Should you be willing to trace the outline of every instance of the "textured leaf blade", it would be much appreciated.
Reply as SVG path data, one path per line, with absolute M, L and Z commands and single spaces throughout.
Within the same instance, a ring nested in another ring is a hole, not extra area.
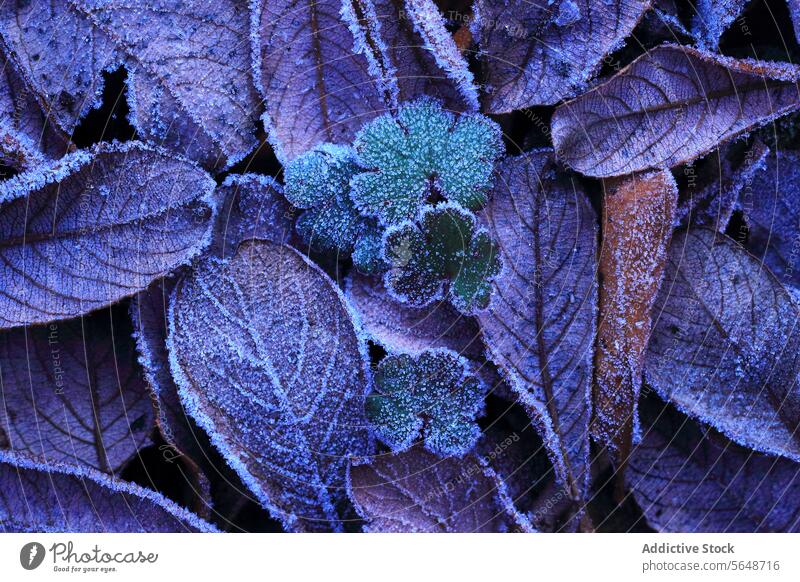
M 536 105 L 550 105 L 579 93 L 602 64 L 605 56 L 616 49 L 631 32 L 650 5 L 646 0 L 616 0 L 607 3 L 588 0 L 562 0 L 550 3 L 531 3 L 525 0 L 478 0 L 474 5 L 475 16 L 471 24 L 471 30 L 485 56 L 484 67 L 488 89 L 484 99 L 484 110 L 489 113 L 504 113 Z
M 627 474 L 629 487 L 651 526 L 660 531 L 685 533 L 694 532 L 800 532 L 800 465 L 784 459 L 763 455 L 738 447 L 717 433 L 673 412 L 659 412 L 658 419 L 644 431 L 644 437 L 632 455 Z
M 373 74 L 374 61 L 365 56 L 363 46 L 354 48 L 355 40 L 341 14 L 343 0 L 259 0 L 253 4 L 252 36 L 256 84 L 267 107 L 263 121 L 279 159 L 285 163 L 322 142 L 349 143 L 363 123 L 384 112 L 391 103 L 385 87 L 379 80 L 380 73 Z
M 470 533 L 507 531 L 513 523 L 497 499 L 497 482 L 486 471 L 479 458 L 471 454 L 461 459 L 451 458 L 442 459 L 420 447 L 416 447 L 403 453 L 377 456 L 367 463 L 351 465 L 349 469 L 348 492 L 359 513 L 367 522 L 364 529 L 371 532 L 429 532 L 455 532 Z
M 118 473 L 137 451 L 149 443 L 153 427 L 153 408 L 136 360 L 127 322 L 100 312 L 84 318 L 35 327 L 0 332 L 0 384 L 2 388 L 2 404 L 0 408 L 0 437 L 3 447 L 41 461 L 88 467 L 107 473 Z
M 215 184 L 210 177 L 192 163 L 167 156 L 159 150 L 134 142 L 127 144 L 102 145 L 89 152 L 76 152 L 45 168 L 21 174 L 0 184 L 0 272 L 4 287 L 0 300 L 0 327 L 10 327 L 74 317 L 110 304 L 146 288 L 152 280 L 162 276 L 194 257 L 208 243 L 213 213 L 209 198 Z
M 797 240 L 797 226 L 800 221 L 800 151 L 780 149 L 769 155 L 763 168 L 754 175 L 748 197 L 743 197 L 740 204 L 749 230 L 747 246 L 758 258 L 763 260 L 781 282 L 800 289 L 800 267 L 798 263 Z
M 674 178 L 667 170 L 657 173 L 608 182 L 603 209 L 603 245 L 600 252 L 599 269 L 601 280 L 599 299 L 599 322 L 595 355 L 596 369 L 593 396 L 595 410 L 592 431 L 594 438 L 609 447 L 615 461 L 622 464 L 630 452 L 633 440 L 638 437 L 637 405 L 642 384 L 644 356 L 651 330 L 651 314 L 662 280 L 677 206 L 678 190 Z
M 98 2 L 94 0 L 73 0 L 50 5 L 37 2 L 4 6 L 0 12 L 0 32 L 5 43 L 31 86 L 62 128 L 70 135 L 87 111 L 99 104 L 103 84 L 102 73 L 124 64 L 130 74 L 128 86 L 132 123 L 143 138 L 174 148 L 210 167 L 220 166 L 238 161 L 254 148 L 259 99 L 250 75 L 248 12 L 245 2 L 236 0 L 209 3 L 199 0 L 184 2 L 169 0 L 133 7 L 123 2 Z M 65 63 L 55 55 L 69 55 L 72 60 Z
M 688 414 L 715 427 L 732 440 L 759 451 L 800 459 L 800 438 L 796 433 L 800 415 L 800 397 L 796 380 L 800 364 L 800 332 L 797 309 L 788 292 L 757 260 L 729 238 L 706 229 L 694 229 L 676 236 L 673 242 L 662 288 L 654 312 L 655 323 L 645 362 L 645 379 L 661 396 Z
M 0 529 L 6 532 L 188 532 L 216 532 L 214 527 L 156 492 L 112 478 L 93 469 L 69 467 L 59 464 L 42 464 L 21 455 L 0 451 Z
M 586 492 L 588 473 L 590 397 L 597 297 L 594 276 L 596 269 L 596 218 L 588 200 L 578 184 L 567 177 L 556 175 L 551 151 L 540 151 L 533 154 L 507 159 L 498 169 L 500 177 L 486 212 L 486 220 L 493 237 L 500 245 L 504 269 L 496 281 L 489 309 L 478 317 L 490 355 L 525 405 L 533 411 L 559 478 L 573 500 L 580 500 Z
M 346 465 L 350 458 L 370 453 L 371 445 L 364 416 L 364 400 L 367 387 L 364 352 L 344 299 L 328 277 L 291 248 L 264 241 L 244 242 L 230 260 L 205 259 L 176 288 L 171 305 L 169 343 L 171 370 L 177 378 L 181 400 L 189 413 L 207 431 L 216 446 L 263 505 L 292 530 L 318 530 L 341 529 L 340 521 L 348 516 L 343 488 Z M 199 337 L 195 334 L 198 324 L 209 331 Z
M 562 160 L 580 173 L 600 177 L 617 176 L 651 168 L 670 167 L 685 163 L 710 151 L 720 144 L 800 107 L 799 69 L 793 65 L 749 60 L 735 60 L 687 47 L 663 45 L 646 53 L 609 80 L 581 96 L 558 107 L 551 122 L 554 145 Z
M 697 39 L 701 47 L 717 51 L 719 47 L 719 42 L 724 32 L 741 14 L 749 0 L 698 0 L 696 11 L 692 19 L 692 32 Z

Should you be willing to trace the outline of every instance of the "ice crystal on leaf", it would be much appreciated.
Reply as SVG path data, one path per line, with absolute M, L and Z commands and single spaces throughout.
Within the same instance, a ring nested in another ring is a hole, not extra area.
M 384 277 L 387 290 L 396 298 L 414 306 L 422 307 L 444 297 L 446 288 L 450 302 L 462 313 L 470 314 L 488 306 L 491 292 L 491 281 L 501 271 L 497 245 L 493 242 L 486 230 L 478 227 L 474 215 L 455 205 L 440 205 L 423 209 L 419 225 L 409 222 L 388 229 L 383 242 L 384 257 L 391 267 Z
M 467 361 L 448 349 L 425 350 L 416 357 L 408 354 L 392 355 L 381 361 L 374 378 L 376 390 L 368 396 L 366 404 L 367 417 L 372 422 L 377 436 L 395 452 L 409 448 L 422 433 L 425 447 L 439 456 L 461 456 L 472 449 L 481 433 L 474 419 L 483 409 L 484 384 L 470 372 Z
M 378 217 L 381 223 L 389 225 L 416 218 L 424 205 L 437 195 L 473 210 L 481 208 L 486 202 L 486 194 L 491 185 L 493 164 L 502 152 L 501 134 L 498 126 L 486 117 L 476 114 L 466 114 L 457 118 L 443 109 L 439 103 L 430 99 L 420 99 L 401 106 L 396 116 L 386 114 L 367 124 L 356 137 L 355 146 L 361 163 L 367 170 L 354 177 L 351 183 L 353 200 L 358 208 L 365 214 Z

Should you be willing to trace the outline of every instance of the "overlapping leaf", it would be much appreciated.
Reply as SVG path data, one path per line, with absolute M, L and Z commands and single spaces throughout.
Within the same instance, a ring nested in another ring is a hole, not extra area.
M 551 121 L 553 142 L 561 160 L 582 173 L 600 177 L 623 175 L 651 168 L 670 167 L 689 161 L 754 128 L 800 107 L 800 68 L 785 63 L 736 60 L 677 45 L 663 45 L 644 54 L 609 80 L 577 98 L 558 107 Z
M 101 312 L 84 318 L 42 326 L 0 332 L 0 385 L 2 393 L 0 408 L 0 446 L 42 461 L 89 467 L 108 473 L 117 473 L 137 451 L 148 444 L 153 428 L 153 409 L 130 339 L 130 329 L 128 323 Z
M 177 378 L 182 403 L 265 507 L 291 530 L 342 530 L 341 520 L 348 517 L 343 486 L 348 459 L 370 453 L 371 445 L 364 417 L 364 401 L 367 384 L 364 351 L 344 299 L 328 277 L 292 249 L 265 241 L 244 242 L 229 260 L 205 259 L 176 288 L 170 310 L 169 345 L 172 372 Z
M 583 89 L 590 78 L 602 65 L 607 54 L 617 49 L 631 32 L 650 5 L 649 0 L 614 0 L 607 2 L 595 2 L 591 0 L 559 0 L 552 2 L 530 2 L 526 0 L 478 0 L 474 6 L 475 16 L 470 26 L 483 55 L 487 86 L 484 107 L 488 113 L 502 113 L 537 105 L 549 105 L 576 94 Z
M 82 117 L 99 103 L 103 85 L 102 73 L 124 64 L 129 73 L 128 87 L 132 123 L 142 137 L 175 148 L 181 153 L 213 168 L 238 161 L 256 145 L 255 132 L 259 101 L 250 73 L 248 14 L 246 3 L 240 0 L 225 0 L 218 2 L 164 0 L 134 6 L 121 1 L 71 0 L 52 4 L 34 2 L 23 4 L 4 4 L 0 12 L 0 34 L 9 53 L 19 65 L 26 80 L 62 128 L 70 135 Z M 68 56 L 67 66 L 61 56 Z
M 69 467 L 61 464 L 42 464 L 22 455 L 0 451 L 0 532 L 185 532 L 189 531 L 212 532 L 214 527 L 156 492 L 112 478 L 93 469 Z
M 698 40 L 701 47 L 718 51 L 720 38 L 726 30 L 741 14 L 749 0 L 698 0 L 696 7 L 696 11 L 692 19 L 692 31 Z
M 390 351 L 416 354 L 431 348 L 447 348 L 468 357 L 479 358 L 483 350 L 479 329 L 472 318 L 462 315 L 447 302 L 439 302 L 429 307 L 415 308 L 398 302 L 389 297 L 380 278 L 353 273 L 348 281 L 346 295 L 358 313 L 364 330 L 374 340 Z
M 513 521 L 497 498 L 497 483 L 486 471 L 478 457 L 471 455 L 460 459 L 454 458 L 441 459 L 418 446 L 404 453 L 376 456 L 367 463 L 351 465 L 349 471 L 348 492 L 358 512 L 366 521 L 365 530 L 373 532 L 462 532 L 466 533 L 506 531 L 512 527 Z
M 759 451 L 800 459 L 800 393 L 796 380 L 800 365 L 800 315 L 788 292 L 760 262 L 729 238 L 707 229 L 694 229 L 674 237 L 662 287 L 653 315 L 656 322 L 646 356 L 645 373 L 647 381 L 663 397 L 688 414 L 715 427 L 734 441 Z
M 151 281 L 166 274 L 195 256 L 207 244 L 212 224 L 212 209 L 209 198 L 215 182 L 191 162 L 173 158 L 149 146 L 132 142 L 124 145 L 101 145 L 90 151 L 77 152 L 47 166 L 21 174 L 0 184 L 0 278 L 4 282 L 0 298 L 0 327 L 10 327 L 74 317 L 110 304 L 147 287 Z
M 650 526 L 664 532 L 800 532 L 800 465 L 784 459 L 758 454 L 735 445 L 711 429 L 704 428 L 694 422 L 667 410 L 659 413 L 657 419 L 644 430 L 644 437 L 632 455 L 628 471 L 628 483 Z
M 495 282 L 489 310 L 477 314 L 489 352 L 525 405 L 534 410 L 559 478 L 574 501 L 582 498 L 586 491 L 588 476 L 590 393 L 597 299 L 595 279 L 597 226 L 595 214 L 580 186 L 568 177 L 557 174 L 549 151 L 538 151 L 531 154 L 507 159 L 499 166 L 499 178 L 485 215 L 493 238 L 499 242 L 504 269 Z
M 749 194 L 740 204 L 749 230 L 748 246 L 754 254 L 765 262 L 782 283 L 800 287 L 800 253 L 798 247 L 797 230 L 800 223 L 800 151 L 782 149 L 772 153 L 767 159 L 765 167 L 753 177 Z
M 264 122 L 279 159 L 285 162 L 322 142 L 349 143 L 363 123 L 386 110 L 391 103 L 389 89 L 378 80 L 383 73 L 372 70 L 376 63 L 364 54 L 365 47 L 358 45 L 341 14 L 342 0 L 259 0 L 253 4 L 253 52 L 255 59 L 255 78 L 266 107 Z
M 593 437 L 609 447 L 616 462 L 621 463 L 626 459 L 638 430 L 637 404 L 642 384 L 643 360 L 651 330 L 651 312 L 660 287 L 672 232 L 672 225 L 676 210 L 678 194 L 676 182 L 667 170 L 652 174 L 632 177 L 607 183 L 603 209 L 603 245 L 600 253 L 599 272 L 601 279 L 599 304 L 600 318 L 596 343 L 594 397 L 595 412 L 592 427 Z

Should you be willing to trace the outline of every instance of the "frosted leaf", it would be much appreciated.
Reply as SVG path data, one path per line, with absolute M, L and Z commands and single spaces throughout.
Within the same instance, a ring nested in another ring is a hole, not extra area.
M 282 195 L 283 189 L 274 179 L 258 174 L 230 175 L 217 190 L 215 195 L 220 206 L 217 216 L 213 240 L 209 253 L 222 257 L 232 255 L 242 241 L 255 238 L 280 243 L 296 242 L 292 220 L 294 211 Z
M 389 355 L 381 361 L 375 372 L 374 391 L 367 396 L 366 409 L 367 415 L 378 437 L 395 452 L 407 449 L 423 434 L 425 448 L 439 456 L 462 456 L 473 449 L 481 433 L 475 421 L 476 416 L 483 413 L 486 388 L 473 373 L 467 361 L 454 352 L 445 349 L 425 350 L 416 356 L 407 354 Z
M 348 515 L 343 487 L 348 459 L 372 452 L 363 411 L 367 385 L 366 354 L 343 296 L 324 273 L 291 248 L 264 241 L 248 241 L 240 245 L 236 254 L 225 262 L 208 257 L 176 286 L 170 306 L 170 330 L 168 340 L 171 368 L 178 384 L 181 401 L 257 499 L 291 531 L 340 530 Z
M 557 478 L 565 485 L 569 499 L 580 500 L 585 496 L 588 484 L 589 427 L 593 345 L 597 309 L 596 272 L 596 216 L 579 184 L 556 170 L 550 150 L 540 150 L 533 153 L 506 159 L 498 168 L 499 179 L 485 213 L 490 232 L 500 245 L 504 271 L 494 282 L 490 308 L 477 315 L 490 356 L 533 417 L 556 470 Z
M 63 129 L 70 135 L 84 114 L 99 104 L 102 91 L 102 74 L 123 64 L 129 72 L 128 93 L 132 123 L 142 137 L 174 149 L 211 167 L 229 165 L 243 158 L 256 144 L 255 134 L 259 99 L 250 75 L 250 66 L 247 5 L 239 0 L 225 0 L 210 4 L 202 0 L 166 0 L 132 7 L 120 1 L 73 0 L 52 5 L 35 2 L 24 5 L 5 5 L 0 11 L 0 34 L 26 79 Z M 67 55 L 67 62 L 54 55 Z
M 763 259 L 765 263 L 782 283 L 800 287 L 800 258 L 798 254 L 797 229 L 800 222 L 800 151 L 779 149 L 768 156 L 764 167 L 753 177 L 747 197 L 743 196 L 740 205 L 749 228 L 748 247 L 758 259 Z
M 99 312 L 88 317 L 41 326 L 0 332 L 0 385 L 2 389 L 0 408 L 0 446 L 42 461 L 89 467 L 107 473 L 118 473 L 140 449 L 148 445 L 154 427 L 152 406 L 130 338 L 130 326 L 126 320 L 111 319 L 109 312 Z
M 387 266 L 381 255 L 382 247 L 382 230 L 376 226 L 372 226 L 365 229 L 356 242 L 352 255 L 353 264 L 359 272 L 366 274 L 376 274 L 381 273 L 386 270 Z
M 429 99 L 421 99 L 401 106 L 396 117 L 387 114 L 366 125 L 357 135 L 355 143 L 360 163 L 368 170 L 355 176 L 351 182 L 353 201 L 363 213 L 378 217 L 382 224 L 392 224 L 417 218 L 421 208 L 435 192 L 447 200 L 473 210 L 482 207 L 486 202 L 486 193 L 491 185 L 493 164 L 502 152 L 502 142 L 499 127 L 489 119 L 478 114 L 464 114 L 457 118 L 441 108 L 439 103 Z
M 5 58 L 0 49 L 0 136 L 0 163 L 18 169 L 30 168 L 48 159 L 61 157 L 69 150 L 69 139 L 51 123 L 41 109 L 34 93 L 30 91 L 12 63 Z
M 365 222 L 350 198 L 347 190 L 336 194 L 333 199 L 314 208 L 304 211 L 297 220 L 296 229 L 302 240 L 313 248 L 323 251 L 334 251 L 339 250 L 345 253 L 351 253 L 358 239 L 365 227 Z
M 384 235 L 383 255 L 390 267 L 384 277 L 384 283 L 391 296 L 414 307 L 425 307 L 446 296 L 455 308 L 463 314 L 470 315 L 486 307 L 489 302 L 492 281 L 500 271 L 497 245 L 492 241 L 485 229 L 478 227 L 474 215 L 455 205 L 440 204 L 435 207 L 427 207 L 422 211 L 419 225 L 408 222 L 389 228 Z
M 682 46 L 662 45 L 644 54 L 609 80 L 577 98 L 557 107 L 551 122 L 553 142 L 561 160 L 581 173 L 598 177 L 616 176 L 653 168 L 677 166 L 707 153 L 719 145 L 800 107 L 799 68 L 785 63 L 733 59 Z
M 256 0 L 253 4 L 251 39 L 253 46 L 255 80 L 267 109 L 263 119 L 278 158 L 285 163 L 320 143 L 349 143 L 362 125 L 391 106 L 389 95 L 379 79 L 373 77 L 374 62 L 364 54 L 340 13 L 350 0 Z
M 651 314 L 663 277 L 677 204 L 678 190 L 673 176 L 667 171 L 606 181 L 602 226 L 603 240 L 599 262 L 600 285 L 599 302 L 599 320 L 595 356 L 596 371 L 593 392 L 595 415 L 592 426 L 592 434 L 595 439 L 609 448 L 614 461 L 622 465 L 629 454 L 632 442 L 638 438 L 638 420 L 637 405 L 642 385 L 644 357 L 651 330 Z
M 800 0 L 787 0 L 787 2 L 794 31 L 796 40 L 800 40 Z
M 306 209 L 318 206 L 349 190 L 350 179 L 359 171 L 354 150 L 348 146 L 338 146 L 334 144 L 324 143 L 297 157 L 286 165 L 284 171 L 286 187 L 285 196 L 292 205 L 299 208 Z
M 531 3 L 525 0 L 477 0 L 474 6 L 475 15 L 470 27 L 483 56 L 483 67 L 488 88 L 483 100 L 484 111 L 488 113 L 505 113 L 535 105 L 550 105 L 579 93 L 607 59 L 606 55 L 618 49 L 650 6 L 647 0 L 611 0 L 605 3 L 588 0 L 555 0 L 551 2 Z
M 752 190 L 755 178 L 765 166 L 770 149 L 757 139 L 740 157 L 740 148 L 728 145 L 710 154 L 698 164 L 691 164 L 683 169 L 683 173 L 687 178 L 688 197 L 678 208 L 677 221 L 684 226 L 707 226 L 723 233 L 728 225 L 742 193 L 747 193 Z
M 4 262 L 0 270 L 5 293 L 0 296 L 0 328 L 74 317 L 113 303 L 145 288 L 153 281 L 192 259 L 208 244 L 213 218 L 210 197 L 215 185 L 209 176 L 193 164 L 137 142 L 125 144 L 103 144 L 90 151 L 75 152 L 48 166 L 23 173 L 0 184 L 0 256 Z
M 0 450 L 0 532 L 67 532 L 71 533 L 90 532 L 216 532 L 216 528 L 158 493 L 111 477 L 93 469 L 72 467 L 58 463 L 43 464 L 23 455 Z
M 758 451 L 800 459 L 800 440 L 796 431 L 800 418 L 800 398 L 795 380 L 800 369 L 798 311 L 789 294 L 762 264 L 728 237 L 705 229 L 694 229 L 676 236 L 673 242 L 661 292 L 653 313 L 656 321 L 646 357 L 645 380 L 663 397 L 691 416 L 713 426 L 734 441 Z
M 481 359 L 483 350 L 479 329 L 472 318 L 462 315 L 447 302 L 440 302 L 424 308 L 415 308 L 399 303 L 391 298 L 379 278 L 353 274 L 348 281 L 346 295 L 359 315 L 366 333 L 376 342 L 385 347 L 387 351 L 417 354 L 426 349 L 435 348 L 447 348 L 470 358 Z
M 722 35 L 743 11 L 749 0 L 698 0 L 692 19 L 691 28 L 692 32 L 697 39 L 700 47 L 706 49 L 715 51 L 719 50 L 719 42 Z
M 672 412 L 659 412 L 657 421 L 645 429 L 642 442 L 635 449 L 628 466 L 627 481 L 650 526 L 661 532 L 721 532 L 800 532 L 798 515 L 800 495 L 800 465 L 784 459 L 766 456 L 739 447 L 718 434 Z
M 374 457 L 368 463 L 351 465 L 349 471 L 348 492 L 358 512 L 367 522 L 364 529 L 370 532 L 463 532 L 503 532 L 509 530 L 513 522 L 497 498 L 497 484 L 491 476 L 484 473 L 480 460 L 471 454 L 463 458 L 439 458 L 418 446 L 406 452 Z

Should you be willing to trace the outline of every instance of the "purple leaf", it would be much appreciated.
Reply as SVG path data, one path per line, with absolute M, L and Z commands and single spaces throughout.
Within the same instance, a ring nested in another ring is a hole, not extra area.
M 483 347 L 480 337 L 480 332 L 473 318 L 462 315 L 447 302 L 439 302 L 429 307 L 417 308 L 402 304 L 389 297 L 380 277 L 368 277 L 354 272 L 347 281 L 346 295 L 358 314 L 366 333 L 389 351 L 416 354 L 431 348 L 447 348 L 465 356 L 477 359 L 482 357 Z
M 743 11 L 749 0 L 698 0 L 695 8 L 696 12 L 692 19 L 692 33 L 696 37 L 701 48 L 715 51 L 719 49 L 719 42 L 722 35 Z
M 606 55 L 619 48 L 651 4 L 648 0 L 614 0 L 610 2 L 595 2 L 591 0 L 561 0 L 533 3 L 523 0 L 477 0 L 474 7 L 475 15 L 470 27 L 483 54 L 487 88 L 483 106 L 486 113 L 504 113 L 536 105 L 550 105 L 578 93 L 603 64 Z
M 92 469 L 72 467 L 60 464 L 42 464 L 21 455 L 0 450 L 0 532 L 184 532 L 188 531 L 211 532 L 217 531 L 212 525 L 153 491 L 115 479 Z
M 741 193 L 751 191 L 754 185 L 754 177 L 764 169 L 767 157 L 770 152 L 769 148 L 757 139 L 741 158 L 737 155 L 739 148 L 728 145 L 710 154 L 699 164 L 690 164 L 684 168 L 683 173 L 687 180 L 688 197 L 678 209 L 677 218 L 680 223 L 686 226 L 706 226 L 721 232 L 725 231 L 737 206 Z
M 88 152 L 77 152 L 47 166 L 21 174 L 0 184 L 0 276 L 4 283 L 4 293 L 0 297 L 0 328 L 74 317 L 113 303 L 146 288 L 151 282 L 190 260 L 208 243 L 212 221 L 210 196 L 215 184 L 208 175 L 190 162 L 170 157 L 159 150 L 136 142 L 125 144 L 103 144 Z
M 209 434 L 212 441 L 262 504 L 290 530 L 339 530 L 348 515 L 343 487 L 346 464 L 351 457 L 369 454 L 372 447 L 364 416 L 364 402 L 368 384 L 365 348 L 355 328 L 345 298 L 323 272 L 291 248 L 264 241 L 251 241 L 241 244 L 236 254 L 226 261 L 208 257 L 177 285 L 170 306 L 170 331 L 168 341 L 171 367 L 185 408 Z
M 19 75 L 14 65 L 6 59 L 0 49 L 0 68 L 3 72 L 0 76 L 0 163 L 19 169 L 30 168 L 48 159 L 61 157 L 68 151 L 69 139 L 51 124 L 41 109 L 35 95 L 30 91 Z
M 41 326 L 0 332 L 0 385 L 2 389 L 2 404 L 0 408 L 0 446 L 45 462 L 52 462 L 89 467 L 107 473 L 118 473 L 141 447 L 148 445 L 153 428 L 153 407 L 136 359 L 127 321 L 112 320 L 110 313 L 99 312 L 88 317 Z
M 631 457 L 627 474 L 628 485 L 651 526 L 659 531 L 687 533 L 700 532 L 800 532 L 800 465 L 784 459 L 763 455 L 738 447 L 711 429 L 707 429 L 684 417 L 669 411 L 662 411 L 657 420 L 644 433 L 644 438 Z
M 356 42 L 340 12 L 347 8 L 350 0 L 258 0 L 253 3 L 253 26 L 252 33 L 255 75 L 256 82 L 266 105 L 264 123 L 279 160 L 285 163 L 322 142 L 349 143 L 363 123 L 384 112 L 391 103 L 390 91 L 376 78 L 381 74 L 375 71 L 375 59 L 363 54 L 370 48 Z
M 800 459 L 800 439 L 796 431 L 800 418 L 800 396 L 796 382 L 800 364 L 800 332 L 797 309 L 788 292 L 762 264 L 728 237 L 706 229 L 694 229 L 676 236 L 673 242 L 663 284 L 653 314 L 656 321 L 645 361 L 645 379 L 661 396 L 689 415 L 713 426 L 734 441 L 758 451 Z
M 0 12 L 0 33 L 10 54 L 19 65 L 23 75 L 61 127 L 70 135 L 84 114 L 99 104 L 103 83 L 102 74 L 123 64 L 129 72 L 128 89 L 132 123 L 142 137 L 175 149 L 209 167 L 229 165 L 241 159 L 254 148 L 259 99 L 250 75 L 250 68 L 247 6 L 243 0 L 223 0 L 218 2 L 163 0 L 134 8 L 120 1 L 74 0 L 50 5 L 39 2 L 4 5 Z M 66 67 L 59 55 L 68 56 Z
M 255 238 L 280 243 L 298 242 L 294 232 L 293 220 L 295 211 L 283 195 L 283 189 L 279 183 L 272 178 L 256 174 L 233 175 L 228 177 L 218 189 L 215 195 L 220 206 L 211 247 L 209 252 L 222 258 L 232 255 L 242 241 Z
M 493 238 L 499 242 L 504 270 L 496 280 L 489 310 L 477 315 L 490 355 L 522 402 L 532 411 L 559 478 L 575 501 L 583 499 L 588 483 L 590 397 L 597 297 L 595 274 L 597 267 L 597 219 L 589 201 L 576 181 L 558 173 L 549 150 L 540 150 L 531 154 L 508 158 L 498 168 L 499 178 L 486 212 L 486 220 Z
M 763 260 L 781 282 L 800 288 L 800 265 L 798 253 L 797 228 L 800 223 L 800 151 L 780 149 L 767 157 L 765 167 L 753 177 L 747 196 L 743 196 L 740 202 L 749 231 L 748 247 L 758 258 Z
M 446 29 L 440 11 L 431 0 L 364 0 L 344 0 L 342 16 L 348 23 L 361 53 L 371 62 L 370 71 L 392 97 L 392 105 L 424 96 L 434 97 L 443 101 L 447 109 L 459 111 L 478 109 L 477 91 L 465 60 L 458 51 L 452 36 Z
M 374 457 L 368 463 L 351 465 L 349 471 L 348 492 L 358 512 L 367 522 L 364 530 L 372 532 L 459 532 L 466 533 L 507 531 L 514 525 L 512 520 L 497 497 L 497 482 L 478 457 L 471 455 L 461 458 L 440 458 L 418 446 L 408 451 L 397 454 L 386 454 Z
M 800 68 L 784 63 L 733 59 L 678 45 L 663 45 L 644 54 L 609 80 L 577 98 L 558 107 L 551 120 L 553 142 L 561 160 L 579 172 L 596 177 L 616 176 L 653 168 L 676 166 L 703 155 L 724 143 L 799 107 L 800 97 L 797 82 L 800 78 Z

